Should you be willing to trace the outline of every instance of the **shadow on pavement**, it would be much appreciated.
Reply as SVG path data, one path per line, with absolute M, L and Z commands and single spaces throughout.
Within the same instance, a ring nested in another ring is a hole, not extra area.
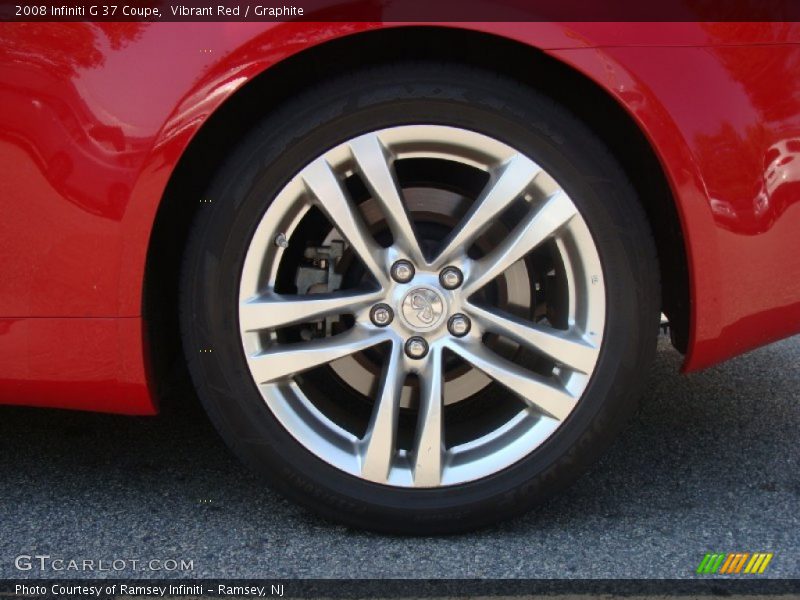
M 659 352 L 639 414 L 600 462 L 575 485 L 525 517 L 476 534 L 451 538 L 382 538 L 327 523 L 277 496 L 239 464 L 216 434 L 193 395 L 166 400 L 163 414 L 152 419 L 0 406 L 0 506 L 5 514 L 0 523 L 0 575 L 14 575 L 10 557 L 22 552 L 133 554 L 192 556 L 201 568 L 193 575 L 370 576 L 542 576 L 549 564 L 519 564 L 519 550 L 545 552 L 557 574 L 588 576 L 684 576 L 688 572 L 658 575 L 641 553 L 658 552 L 665 565 L 684 562 L 688 546 L 692 552 L 770 550 L 795 543 L 785 528 L 797 529 L 800 410 L 796 397 L 800 375 L 800 338 L 790 339 L 699 374 L 679 376 L 680 357 L 661 337 Z M 448 558 L 433 562 L 414 555 L 415 547 L 438 553 L 444 543 L 448 548 Z M 590 558 L 599 551 L 607 557 L 599 563 Z M 465 565 L 465 557 L 484 557 Z M 623 555 L 607 558 L 618 547 Z M 796 560 L 783 568 L 796 569 Z M 362 555 L 361 563 L 347 559 Z

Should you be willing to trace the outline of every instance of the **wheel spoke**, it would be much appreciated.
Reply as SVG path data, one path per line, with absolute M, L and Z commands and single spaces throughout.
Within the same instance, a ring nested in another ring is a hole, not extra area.
M 440 347 L 434 347 L 427 358 L 425 370 L 420 376 L 420 391 L 419 414 L 417 428 L 417 434 L 414 446 L 414 485 L 420 487 L 430 487 L 439 485 L 441 481 L 444 450 L 443 427 L 443 376 L 442 355 Z
M 517 395 L 530 406 L 560 421 L 564 420 L 573 409 L 577 401 L 565 388 L 538 375 L 494 353 L 484 346 L 473 343 L 462 343 L 456 342 L 451 345 L 453 350 L 469 363 Z
M 349 142 L 350 149 L 365 183 L 375 200 L 380 204 L 393 236 L 395 245 L 400 251 L 405 253 L 412 262 L 422 264 L 424 260 L 413 226 L 406 210 L 391 162 L 389 151 L 384 147 L 377 135 L 368 133 Z
M 271 293 L 241 304 L 239 308 L 240 327 L 247 332 L 282 327 L 297 323 L 316 320 L 332 315 L 351 314 L 381 299 L 381 292 L 346 291 L 333 293 L 300 295 L 284 295 Z
M 542 353 L 560 365 L 582 373 L 589 374 L 595 366 L 599 350 L 578 333 L 570 331 L 564 331 L 525 321 L 507 313 L 501 315 L 471 304 L 468 311 L 486 330 L 505 336 L 528 348 Z
M 541 171 L 540 167 L 525 156 L 517 154 L 503 165 L 499 172 L 481 194 L 457 228 L 453 231 L 434 264 L 440 267 L 452 261 L 455 256 L 470 247 L 475 241 L 491 224 L 495 218 L 519 197 Z
M 379 263 L 384 251 L 374 240 L 367 228 L 358 210 L 348 198 L 341 184 L 324 158 L 319 158 L 302 171 L 301 176 L 308 189 L 317 201 L 319 208 L 325 213 L 354 250 L 370 273 L 383 285 L 386 281 L 385 271 Z
M 378 397 L 363 442 L 365 449 L 362 462 L 362 475 L 367 479 L 384 484 L 388 479 L 392 461 L 396 451 L 396 441 L 400 400 L 406 373 L 402 367 L 402 345 L 395 341 L 392 346 L 379 389 Z
M 464 291 L 466 295 L 472 294 L 491 281 L 547 239 L 553 235 L 573 218 L 577 213 L 575 206 L 563 190 L 560 190 L 547 199 L 543 206 L 530 212 L 524 220 L 492 251 L 476 263 L 465 285 Z
M 299 342 L 273 347 L 251 358 L 249 362 L 252 373 L 257 383 L 273 382 L 305 371 L 366 349 L 386 341 L 389 337 L 383 332 L 375 332 L 356 327 L 344 333 L 327 338 L 305 342 Z

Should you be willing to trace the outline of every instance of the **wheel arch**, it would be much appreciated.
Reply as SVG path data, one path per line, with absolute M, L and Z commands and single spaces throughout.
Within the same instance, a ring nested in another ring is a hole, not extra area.
M 658 249 L 663 292 L 662 305 L 672 324 L 673 342 L 684 353 L 689 346 L 690 322 L 690 279 L 686 248 L 676 201 L 658 155 L 639 124 L 616 97 L 578 69 L 524 42 L 474 30 L 436 26 L 407 26 L 354 33 L 307 48 L 261 71 L 231 94 L 204 121 L 181 154 L 167 184 L 156 213 L 147 249 L 142 308 L 144 314 L 151 379 L 158 385 L 184 379 L 177 314 L 179 273 L 183 250 L 195 212 L 202 209 L 202 202 L 186 202 L 187 198 L 199 200 L 217 166 L 252 124 L 281 102 L 337 72 L 398 61 L 423 60 L 451 61 L 496 71 L 546 93 L 582 119 L 611 149 L 637 189 L 655 236 Z

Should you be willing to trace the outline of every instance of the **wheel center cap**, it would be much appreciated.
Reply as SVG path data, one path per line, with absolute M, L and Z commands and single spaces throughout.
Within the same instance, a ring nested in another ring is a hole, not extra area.
M 411 329 L 419 331 L 427 331 L 435 328 L 444 320 L 446 309 L 445 299 L 438 291 L 427 287 L 416 287 L 409 291 L 404 297 L 399 311 L 403 320 Z

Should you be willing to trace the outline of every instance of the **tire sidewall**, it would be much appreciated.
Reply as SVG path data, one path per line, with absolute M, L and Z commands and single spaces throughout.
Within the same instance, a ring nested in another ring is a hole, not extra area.
M 421 533 L 466 529 L 519 513 L 573 479 L 594 459 L 630 414 L 650 342 L 655 343 L 654 290 L 657 286 L 637 248 L 651 242 L 642 230 L 646 225 L 633 192 L 616 162 L 585 126 L 567 112 L 533 91 L 492 76 L 462 78 L 454 67 L 447 76 L 409 67 L 403 76 L 355 76 L 304 97 L 270 117 L 247 138 L 216 177 L 209 193 L 212 202 L 199 214 L 185 259 L 182 281 L 182 330 L 190 371 L 204 406 L 224 438 L 247 463 L 265 474 L 284 493 L 325 514 L 355 525 L 375 529 Z M 433 124 L 460 127 L 494 137 L 532 158 L 558 181 L 578 207 L 594 239 L 603 268 L 607 311 L 603 343 L 596 369 L 576 409 L 547 441 L 518 463 L 479 481 L 432 489 L 389 488 L 339 471 L 300 445 L 270 412 L 248 370 L 238 327 L 239 278 L 249 242 L 270 201 L 295 173 L 327 150 L 362 133 L 404 124 Z

